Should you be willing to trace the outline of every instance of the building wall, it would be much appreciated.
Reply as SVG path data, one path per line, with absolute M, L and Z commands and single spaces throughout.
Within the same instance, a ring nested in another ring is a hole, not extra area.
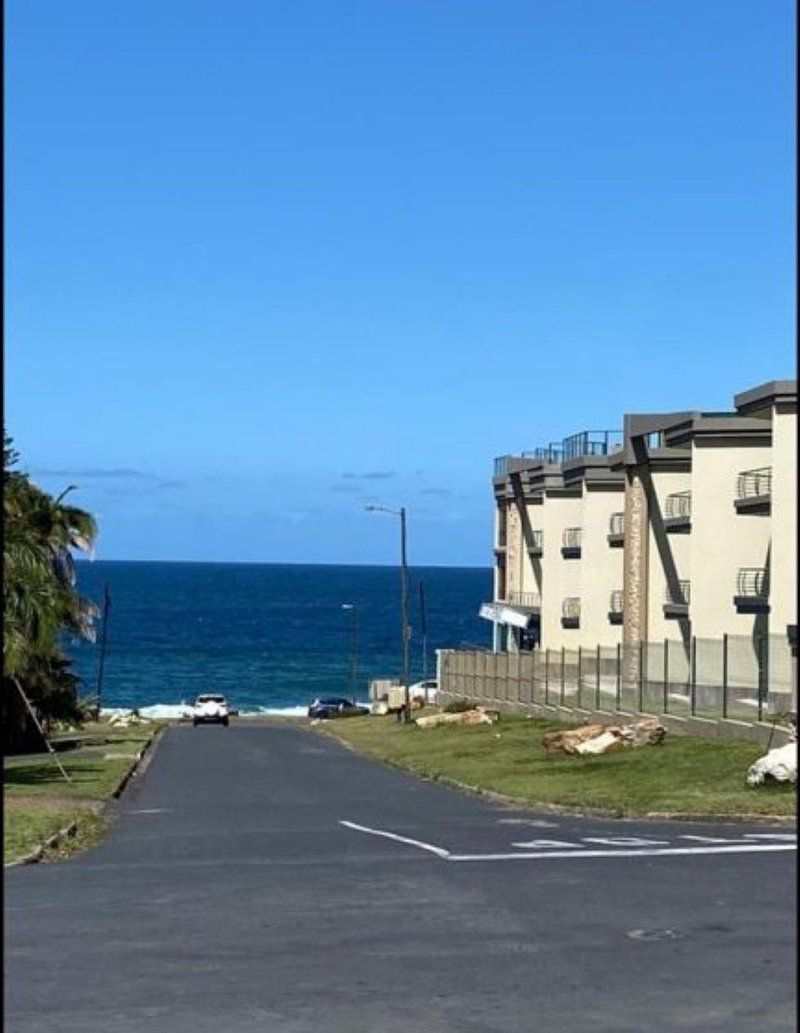
M 542 635 L 541 646 L 549 648 L 576 648 L 581 641 L 581 629 L 564 629 L 561 624 L 563 599 L 567 597 L 580 597 L 582 559 L 565 560 L 561 554 L 564 528 L 582 526 L 582 513 L 583 501 L 581 497 L 563 497 L 546 491 L 543 509 L 543 546 L 546 565 L 541 620 Z
M 692 454 L 691 607 L 692 634 L 700 638 L 717 638 L 723 634 L 750 636 L 756 631 L 756 615 L 737 613 L 733 601 L 738 571 L 743 567 L 765 567 L 768 561 L 771 525 L 770 515 L 737 513 L 734 505 L 737 477 L 743 471 L 770 465 L 771 451 L 769 446 L 732 446 L 701 438 L 693 442 Z
M 772 447 L 772 495 L 771 512 L 772 534 L 770 601 L 770 631 L 776 635 L 785 635 L 787 625 L 797 623 L 796 591 L 797 581 L 797 424 L 796 405 L 782 404 L 773 410 Z
M 583 535 L 582 554 L 580 562 L 580 581 L 581 613 L 580 644 L 588 647 L 614 645 L 622 640 L 622 627 L 608 623 L 610 592 L 622 589 L 623 549 L 609 547 L 607 539 L 611 514 L 624 509 L 624 484 L 612 489 L 584 484 L 582 517 Z
M 544 568 L 545 558 L 537 559 L 532 559 L 527 551 L 526 543 L 522 542 L 525 547 L 525 557 L 523 566 L 522 585 L 522 592 L 536 594 L 541 598 L 543 591 Z M 526 520 L 531 531 L 543 531 L 543 515 L 544 509 L 543 500 L 525 503 Z
M 659 546 L 659 542 L 673 562 L 680 580 L 691 580 L 691 534 L 680 534 L 664 533 L 661 521 L 666 517 L 666 497 L 670 494 L 691 489 L 691 473 L 665 470 L 657 468 L 651 469 L 652 482 L 661 517 L 651 509 L 649 514 L 648 567 L 648 617 L 647 638 L 651 641 L 661 641 L 665 639 L 682 640 L 681 624 L 678 620 L 664 617 L 663 607 L 665 602 L 667 580 L 664 561 Z

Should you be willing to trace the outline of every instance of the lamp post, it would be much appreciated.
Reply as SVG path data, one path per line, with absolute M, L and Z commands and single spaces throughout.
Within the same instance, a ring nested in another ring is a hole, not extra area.
M 409 650 L 410 630 L 408 616 L 408 576 L 407 553 L 406 514 L 405 506 L 395 510 L 377 505 L 366 505 L 365 510 L 372 512 L 385 512 L 400 518 L 401 543 L 400 565 L 401 581 L 401 599 L 402 647 L 403 669 L 402 677 L 404 690 L 404 719 L 406 723 L 410 722 L 411 716 L 409 674 Z
M 351 636 L 351 662 L 350 685 L 352 704 L 356 707 L 357 667 L 357 628 L 358 620 L 356 604 L 350 603 L 342 604 L 342 610 L 348 610 L 352 613 Z

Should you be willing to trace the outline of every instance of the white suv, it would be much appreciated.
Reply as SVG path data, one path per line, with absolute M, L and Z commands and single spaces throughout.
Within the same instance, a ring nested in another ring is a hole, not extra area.
M 197 697 L 193 709 L 193 723 L 195 727 L 201 723 L 220 723 L 225 726 L 229 726 L 229 709 L 227 700 L 224 696 L 217 694 L 202 694 Z

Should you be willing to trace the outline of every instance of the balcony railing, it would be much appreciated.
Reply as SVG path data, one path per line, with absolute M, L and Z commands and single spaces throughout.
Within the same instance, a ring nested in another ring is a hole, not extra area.
M 543 532 L 540 528 L 539 530 L 533 530 L 531 533 L 530 543 L 528 545 L 528 552 L 531 557 L 541 557 L 543 554 Z
M 737 574 L 734 602 L 737 612 L 742 613 L 752 613 L 756 614 L 769 612 L 769 571 L 765 568 L 740 568 Z
M 681 491 L 667 496 L 666 501 L 666 517 L 669 519 L 682 518 L 691 516 L 691 491 Z
M 510 465 L 511 455 L 503 455 L 494 459 L 494 469 L 493 476 L 496 478 L 506 476 L 509 470 Z
M 550 443 L 549 445 L 537 447 L 531 454 L 534 458 L 542 460 L 546 462 L 556 464 L 561 462 L 563 458 L 563 448 L 561 443 Z
M 665 605 L 672 606 L 688 606 L 690 602 L 691 592 L 690 580 L 680 580 L 674 588 L 668 584 L 665 588 Z
M 582 528 L 578 527 L 573 527 L 569 528 L 565 528 L 562 534 L 562 547 L 561 552 L 563 558 L 577 558 L 581 557 Z
M 579 597 L 566 597 L 562 603 L 562 627 L 567 628 L 578 628 L 580 621 L 581 601 Z
M 576 459 L 585 456 L 607 455 L 620 450 L 623 444 L 623 435 L 621 431 L 613 430 L 588 430 L 569 436 L 562 441 L 563 455 L 563 460 Z
M 737 499 L 742 500 L 750 498 L 767 496 L 771 494 L 772 467 L 763 467 L 740 473 L 737 478 Z
M 511 590 L 506 593 L 505 599 L 503 601 L 513 606 L 518 606 L 527 609 L 536 609 L 540 607 L 541 603 L 541 598 L 539 593 L 525 592 Z
M 764 568 L 740 568 L 737 575 L 737 595 L 747 597 L 767 598 L 768 594 L 768 571 Z
M 624 544 L 624 511 L 611 514 L 609 521 L 609 532 L 607 538 L 609 545 L 614 546 L 619 546 Z
M 621 624 L 623 617 L 623 608 L 624 594 L 622 590 L 615 590 L 610 593 L 608 618 L 610 623 L 615 624 Z
M 768 513 L 771 508 L 771 489 L 772 467 L 764 467 L 742 472 L 737 476 L 736 495 L 734 502 L 737 513 Z

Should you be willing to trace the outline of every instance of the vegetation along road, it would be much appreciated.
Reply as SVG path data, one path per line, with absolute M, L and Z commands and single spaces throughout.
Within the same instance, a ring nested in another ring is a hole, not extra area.
M 287 724 L 172 728 L 164 733 L 147 769 L 124 792 L 110 834 L 99 847 L 66 862 L 14 868 L 6 873 L 7 1024 L 16 1033 L 59 1029 L 60 1033 L 242 1033 L 328 1031 L 503 1033 L 514 1031 L 740 1031 L 794 1028 L 794 833 L 784 826 L 648 822 L 544 814 L 474 798 L 360 757 L 337 743 Z

